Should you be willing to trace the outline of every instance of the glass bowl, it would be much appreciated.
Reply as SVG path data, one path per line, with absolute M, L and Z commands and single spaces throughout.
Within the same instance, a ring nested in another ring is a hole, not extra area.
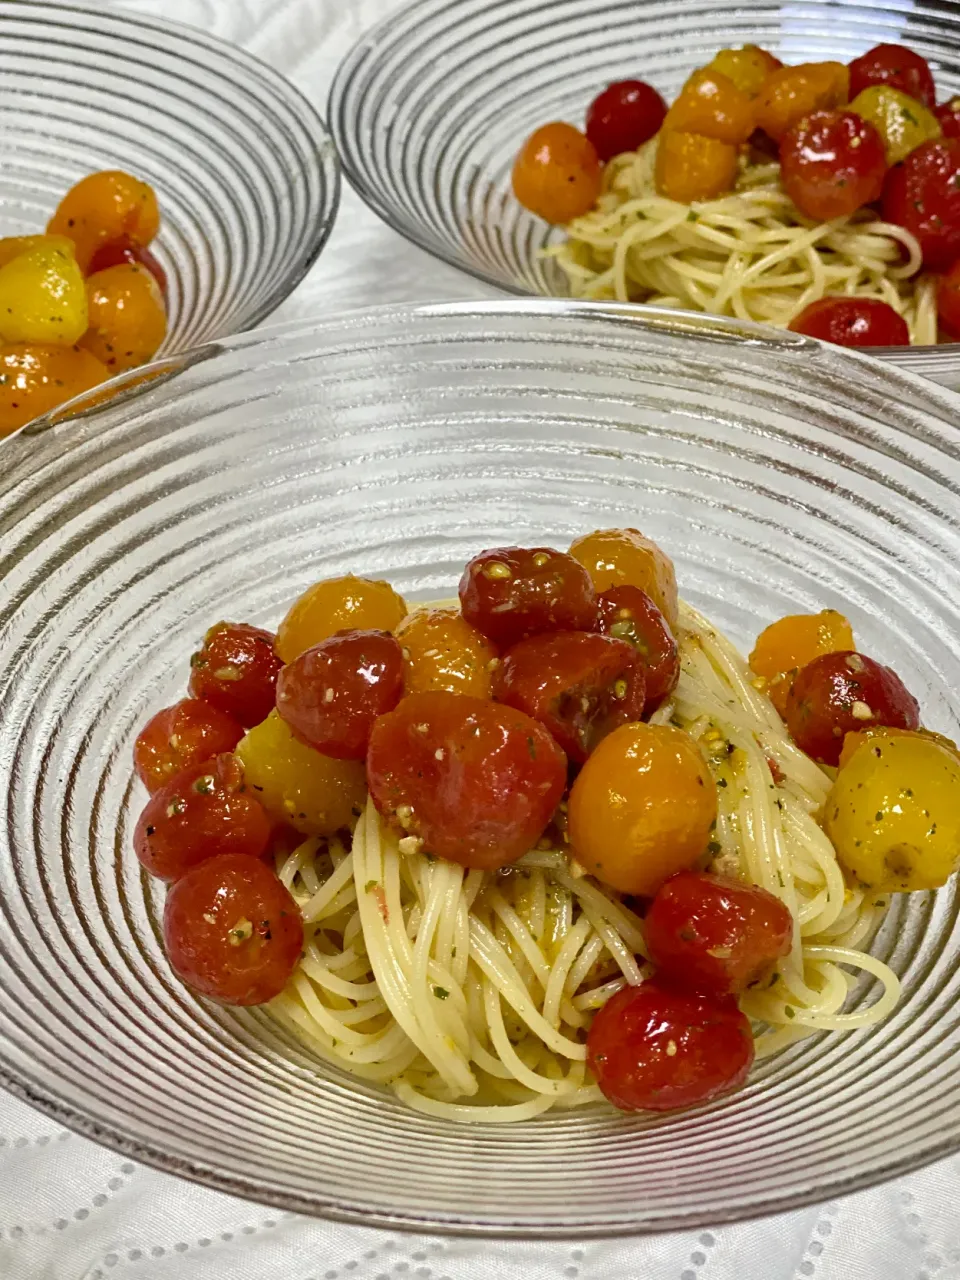
M 879 42 L 903 42 L 930 60 L 942 99 L 960 91 L 960 9 L 937 0 L 882 4 L 861 0 L 772 3 L 768 0 L 602 0 L 497 0 L 415 0 L 368 31 L 341 63 L 331 89 L 327 116 L 347 177 L 359 194 L 389 225 L 433 255 L 513 294 L 569 295 L 564 272 L 540 251 L 564 235 L 524 210 L 511 194 L 510 174 L 518 148 L 537 125 L 562 118 L 582 126 L 587 106 L 604 85 L 624 77 L 650 80 L 670 102 L 692 70 L 707 63 L 719 48 L 756 42 L 789 63 L 823 59 L 849 60 Z M 883 358 L 952 386 L 960 386 L 960 343 L 935 347 L 876 349 Z
M 450 595 L 470 554 L 506 542 L 561 545 L 595 526 L 639 525 L 674 556 L 683 595 L 744 646 L 776 615 L 831 606 L 848 613 L 865 650 L 894 665 L 918 696 L 932 728 L 960 737 L 956 652 L 960 628 L 960 535 L 956 396 L 928 382 L 838 348 L 689 314 L 541 300 L 373 311 L 231 340 L 167 367 L 132 399 L 60 423 L 34 422 L 6 443 L 0 490 L 0 1039 L 0 1081 L 65 1124 L 163 1169 L 288 1209 L 393 1227 L 548 1236 L 644 1231 L 715 1222 L 801 1204 L 864 1186 L 960 1148 L 960 904 L 957 886 L 897 900 L 872 948 L 903 977 L 903 1001 L 888 1021 L 856 1033 L 805 1040 L 758 1066 L 741 1093 L 674 1117 L 624 1117 L 602 1107 L 511 1125 L 465 1127 L 429 1118 L 321 1063 L 262 1012 L 228 1010 L 193 998 L 168 971 L 158 937 L 162 891 L 141 875 L 130 840 L 144 794 L 131 777 L 131 742 L 149 714 L 183 695 L 190 653 L 208 624 L 225 616 L 274 626 L 292 598 L 316 578 L 348 571 L 387 577 L 413 600 Z
M 82 176 L 101 169 L 124 168 L 150 183 L 157 192 L 163 222 L 155 248 L 168 277 L 168 330 L 162 352 L 176 351 L 257 325 L 286 298 L 312 265 L 331 231 L 339 200 L 339 173 L 334 147 L 319 116 L 295 88 L 259 60 L 207 34 L 150 17 L 29 0 L 0 0 L 0 156 L 0 234 L 9 235 L 40 233 L 66 190 Z

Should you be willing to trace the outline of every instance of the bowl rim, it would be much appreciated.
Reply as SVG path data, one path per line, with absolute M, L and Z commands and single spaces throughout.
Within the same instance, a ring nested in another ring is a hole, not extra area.
M 538 1227 L 518 1222 L 477 1222 L 454 1215 L 400 1213 L 370 1209 L 354 1201 L 339 1200 L 332 1189 L 306 1194 L 254 1182 L 210 1163 L 174 1156 L 160 1141 L 136 1138 L 120 1125 L 102 1122 L 83 1108 L 60 1100 L 53 1088 L 34 1082 L 8 1059 L 0 1045 L 0 1087 L 63 1126 L 135 1161 L 215 1190 L 278 1209 L 342 1223 L 415 1233 L 429 1232 L 449 1236 L 527 1240 L 596 1239 L 641 1236 L 753 1220 L 815 1204 L 881 1184 L 960 1151 L 960 1136 L 934 1139 L 911 1153 L 894 1155 L 874 1167 L 799 1188 L 795 1186 L 744 1206 L 674 1212 L 651 1221 L 625 1220 L 601 1223 L 574 1220 Z M 231 348 L 252 348 L 322 328 L 328 334 L 346 326 L 375 325 L 390 318 L 436 320 L 468 317 L 569 315 L 590 324 L 593 317 L 617 323 L 619 342 L 628 342 L 631 334 L 662 328 L 675 336 L 682 327 L 698 329 L 702 337 L 814 351 L 825 345 L 795 333 L 728 318 L 655 307 L 639 309 L 626 304 L 531 297 L 457 302 L 391 304 L 348 310 L 310 320 L 294 320 L 195 348 L 192 357 L 157 361 L 102 385 L 121 385 L 145 369 L 172 376 Z M 960 435 L 954 440 L 948 432 L 949 418 L 960 410 L 960 396 L 910 371 L 879 364 L 872 356 L 842 348 L 830 348 L 842 363 L 866 364 L 869 370 L 924 398 L 928 411 L 941 419 L 944 431 L 937 444 L 952 451 L 955 464 L 960 458 Z M 21 440 L 27 458 L 30 436 L 65 427 L 63 447 L 70 448 L 70 428 L 96 428 L 97 408 L 88 408 L 79 415 L 58 418 L 59 411 L 36 420 L 9 437 Z M 140 396 L 135 390 L 130 397 L 101 407 L 104 415 Z M 4 496 L 0 485 L 0 515 Z
M 78 0 L 3 0 L 3 6 L 11 11 L 0 19 L 38 21 L 47 25 L 78 29 L 77 16 L 90 19 L 90 28 L 110 40 L 116 33 L 133 42 L 143 42 L 143 31 L 150 31 L 178 41 L 186 48 L 210 51 L 264 84 L 297 115 L 302 128 L 309 136 L 309 153 L 305 164 L 316 169 L 325 198 L 318 211 L 319 216 L 306 223 L 302 246 L 294 260 L 272 284 L 257 309 L 226 337 L 236 336 L 258 326 L 292 294 L 320 256 L 337 222 L 342 196 L 342 169 L 339 152 L 329 127 L 317 107 L 296 84 L 257 55 L 216 34 L 188 24 L 153 15 L 100 7 Z

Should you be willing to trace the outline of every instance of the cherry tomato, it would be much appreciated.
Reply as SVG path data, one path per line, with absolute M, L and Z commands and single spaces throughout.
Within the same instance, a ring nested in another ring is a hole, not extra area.
M 274 637 L 270 632 L 245 624 L 219 622 L 207 631 L 201 648 L 192 655 L 189 691 L 192 696 L 203 699 L 232 717 L 246 729 L 264 720 L 274 706 L 277 675 L 282 665 L 274 650 Z
M 570 555 L 550 548 L 505 547 L 484 551 L 467 563 L 459 585 L 459 595 L 463 616 L 471 625 L 498 644 L 509 645 L 532 635 L 550 631 L 592 629 L 596 619 L 596 596 L 587 570 Z
M 376 630 L 393 631 L 408 614 L 407 606 L 401 596 L 385 581 L 348 576 L 323 580 L 313 585 L 294 602 L 278 628 L 275 645 L 276 652 L 283 662 L 289 662 L 330 636 L 344 630 Z
M 570 759 L 578 764 L 584 762 L 599 742 L 619 725 L 642 719 L 646 685 L 644 665 L 636 649 L 623 640 L 588 632 L 570 631 L 530 637 L 508 650 L 494 676 L 493 695 L 501 702 L 525 712 L 547 728 Z
M 678 646 L 662 612 L 646 592 L 635 586 L 618 586 L 601 593 L 598 598 L 598 629 L 603 633 L 628 642 L 638 650 L 646 666 L 646 698 L 644 714 L 649 716 L 673 692 L 679 679 L 680 667 Z
M 862 91 L 850 104 L 849 110 L 876 128 L 883 142 L 888 167 L 900 162 L 923 142 L 941 137 L 942 132 L 939 122 L 932 112 L 915 99 L 888 85 L 877 85 Z
M 524 713 L 491 701 L 443 692 L 412 694 L 374 724 L 367 756 L 368 786 L 378 810 L 411 841 L 412 850 L 421 849 L 467 867 L 491 870 L 515 861 L 535 845 L 560 802 L 566 783 L 568 762 L 545 728 Z
M 824 653 L 853 650 L 854 638 L 849 621 L 836 610 L 824 610 L 816 614 L 787 615 L 770 624 L 759 636 L 749 658 L 749 666 L 754 673 L 767 681 L 766 692 L 780 714 L 784 715 L 789 689 L 797 670 Z
M 952 138 L 960 138 L 960 96 L 955 96 L 934 109 L 934 114 L 940 125 L 943 137 Z
M 88 276 L 86 284 L 90 326 L 79 344 L 97 357 L 114 373 L 135 367 L 148 361 L 155 355 L 166 333 L 166 314 L 162 293 L 152 274 L 140 264 L 124 263 Z
M 712 66 L 695 71 L 689 78 L 667 114 L 663 124 L 664 130 L 675 130 L 696 134 L 725 143 L 737 145 L 746 141 L 755 128 L 755 112 L 751 97 L 740 89 L 721 71 Z
M 468 623 L 456 608 L 416 609 L 399 626 L 396 633 L 402 647 L 404 663 L 404 688 L 406 693 L 440 690 L 484 698 L 490 697 L 492 674 L 499 652 L 488 638 Z
M 943 138 L 924 143 L 888 172 L 884 185 L 881 209 L 883 218 L 903 227 L 915 236 L 921 248 L 924 265 L 934 271 L 946 270 L 960 255 L 960 138 Z
M 364 759 L 371 730 L 375 719 L 396 707 L 403 690 L 403 658 L 400 643 L 388 632 L 369 630 L 339 631 L 282 668 L 277 683 L 276 703 L 279 714 L 301 740 L 323 754 L 336 759 Z
M 878 299 L 839 296 L 822 298 L 808 305 L 788 326 L 792 331 L 847 347 L 866 347 L 910 345 L 909 331 L 905 321 L 889 304 Z
M 659 93 L 647 83 L 636 80 L 626 80 L 611 84 L 593 101 L 588 110 L 586 120 L 586 134 L 603 163 L 621 153 L 637 150 L 659 131 L 667 111 L 666 103 Z
M 790 953 L 793 936 L 793 919 L 785 904 L 763 889 L 731 878 L 683 870 L 663 883 L 644 918 L 644 936 L 652 962 L 669 980 L 683 986 L 720 995 L 739 993 L 763 975 L 776 960 Z
M 554 122 L 537 129 L 526 142 L 517 157 L 512 172 L 513 191 L 518 201 L 530 211 L 550 223 L 563 224 L 590 211 L 600 194 L 602 182 L 602 167 L 596 149 L 588 137 L 573 126 L 562 122 Z
M 787 702 L 785 718 L 787 726 L 797 745 L 815 760 L 828 765 L 838 765 L 845 733 L 878 725 L 914 729 L 919 726 L 919 704 L 891 669 L 864 655 L 854 652 L 837 652 L 820 656 L 802 668 L 796 675 Z
M 661 611 L 670 627 L 676 628 L 678 621 L 678 597 L 675 571 L 672 562 L 659 546 L 634 528 L 594 531 L 575 540 L 570 546 L 570 554 L 586 568 L 597 592 L 606 592 L 609 588 L 625 585 L 638 587 L 647 593 Z
M 920 101 L 928 108 L 933 108 L 936 101 L 936 92 L 933 76 L 926 59 L 904 46 L 892 43 L 882 43 L 850 62 L 850 98 L 856 97 L 862 90 L 874 85 L 888 85 L 903 92 Z
M 734 145 L 692 132 L 672 129 L 661 134 L 655 160 L 654 173 L 657 192 L 666 198 L 683 204 L 716 198 L 732 190 L 735 184 L 738 170 L 738 148 Z
M 748 1021 L 731 997 L 715 997 L 680 990 L 655 977 L 634 988 L 629 986 L 616 993 L 596 1015 L 587 1038 L 587 1061 L 604 1096 L 622 1111 L 671 1111 L 703 1103 L 744 1083 L 754 1058 L 754 1044 Z
M 271 823 L 265 811 L 245 784 L 243 767 L 232 754 L 225 753 L 181 772 L 152 795 L 138 821 L 134 835 L 134 848 L 141 863 L 151 875 L 173 882 L 206 858 L 232 852 L 259 858 L 265 851 L 271 838 Z
M 176 881 L 167 893 L 163 921 L 163 932 L 168 961 L 178 977 L 194 990 L 224 1004 L 246 1006 L 266 1003 L 282 991 L 299 961 L 303 945 L 303 923 L 295 901 L 271 869 L 255 858 L 240 854 L 222 854 L 202 862 Z
M 831 110 L 843 106 L 849 99 L 849 74 L 846 67 L 837 62 L 823 62 L 781 67 L 770 74 L 757 97 L 755 106 L 757 126 L 778 142 L 787 131 L 805 117 L 820 110 Z
M 770 74 L 783 65 L 774 55 L 754 45 L 748 45 L 738 49 L 728 48 L 719 51 L 710 62 L 710 68 L 719 71 L 728 77 L 736 87 L 752 98 L 758 95 Z
M 937 288 L 937 304 L 938 318 L 941 325 L 954 340 L 960 340 L 960 259 L 958 259 L 939 280 Z
M 135 771 L 152 794 L 181 772 L 224 752 L 231 752 L 243 735 L 243 729 L 234 719 L 205 701 L 189 698 L 164 709 L 151 718 L 138 735 L 134 748 Z
M 148 184 L 122 171 L 114 170 L 94 173 L 83 178 L 67 192 L 47 226 L 47 234 L 64 235 L 74 241 L 77 259 L 84 271 L 101 244 L 128 236 L 142 245 L 148 245 L 159 230 L 160 215 L 155 194 Z
M 850 111 L 819 111 L 805 117 L 783 135 L 780 142 L 781 180 L 786 193 L 802 213 L 819 222 L 850 215 L 863 205 L 879 198 L 887 168 L 883 141 L 875 127 Z
M 138 264 L 146 268 L 154 277 L 165 299 L 167 292 L 167 279 L 165 270 L 152 252 L 129 235 L 102 243 L 93 254 L 87 268 L 87 273 L 92 275 L 111 267 L 123 264 Z
M 63 402 L 91 389 L 111 376 L 106 367 L 90 353 L 77 347 L 19 343 L 0 345 L 0 438 L 53 409 Z

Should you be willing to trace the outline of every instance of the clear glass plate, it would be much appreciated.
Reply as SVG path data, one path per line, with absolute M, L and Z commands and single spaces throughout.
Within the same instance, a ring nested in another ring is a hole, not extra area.
M 510 174 L 518 148 L 537 125 L 560 118 L 581 125 L 589 102 L 610 82 L 628 77 L 649 80 L 671 101 L 691 71 L 709 61 L 719 48 L 756 42 L 790 63 L 826 59 L 848 61 L 879 42 L 902 42 L 930 60 L 941 101 L 960 91 L 960 8 L 937 0 L 873 3 L 869 0 L 801 0 L 797 3 L 743 0 L 504 0 L 414 0 L 367 32 L 341 63 L 331 89 L 327 116 L 347 177 L 359 194 L 389 225 L 433 255 L 513 294 L 568 295 L 564 273 L 540 251 L 563 234 L 525 211 L 511 195 Z M 878 348 L 881 357 L 954 387 L 960 386 L 960 343 L 928 348 Z
M 888 1021 L 859 1033 L 806 1040 L 757 1068 L 743 1092 L 675 1117 L 624 1117 L 602 1107 L 512 1126 L 458 1127 L 406 1110 L 389 1095 L 320 1064 L 261 1012 L 230 1011 L 194 999 L 167 970 L 157 935 L 162 892 L 141 876 L 130 839 L 144 793 L 131 779 L 131 742 L 147 715 L 182 695 L 190 653 L 209 622 L 225 617 L 275 625 L 291 598 L 316 578 L 345 571 L 386 576 L 413 599 L 449 595 L 471 553 L 506 541 L 560 545 L 591 527 L 637 524 L 674 556 L 683 593 L 744 647 L 771 618 L 793 609 L 843 608 L 866 651 L 894 665 L 918 695 L 930 727 L 959 736 L 960 530 L 957 397 L 930 383 L 843 350 L 686 314 L 537 301 L 384 310 L 234 339 L 160 368 L 157 379 L 127 400 L 64 422 L 32 424 L 0 447 L 0 1080 L 68 1125 L 163 1169 L 294 1210 L 392 1226 L 535 1235 L 598 1234 L 690 1226 L 784 1208 L 867 1185 L 960 1147 L 960 898 L 955 887 L 898 899 L 873 947 L 904 979 L 903 1003 Z

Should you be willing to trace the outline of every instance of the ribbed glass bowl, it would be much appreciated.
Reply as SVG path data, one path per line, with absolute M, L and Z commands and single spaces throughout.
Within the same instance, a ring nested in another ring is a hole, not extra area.
M 592 527 L 639 525 L 674 556 L 683 595 L 745 647 L 774 616 L 834 606 L 850 615 L 862 649 L 895 666 L 920 699 L 930 727 L 960 736 L 957 648 L 960 631 L 960 399 L 920 378 L 790 334 L 768 342 L 753 328 L 666 312 L 538 301 L 374 311 L 210 345 L 128 400 L 57 425 L 34 423 L 0 448 L 0 1081 L 79 1131 L 174 1173 L 295 1210 L 391 1226 L 541 1235 L 629 1232 L 713 1222 L 804 1203 L 872 1183 L 960 1147 L 960 897 L 955 887 L 897 898 L 873 947 L 903 977 L 903 1001 L 888 1021 L 853 1035 L 824 1034 L 759 1065 L 741 1093 L 674 1117 L 623 1117 L 604 1107 L 507 1126 L 459 1127 L 407 1110 L 390 1095 L 320 1063 L 261 1011 L 230 1011 L 196 999 L 171 976 L 158 939 L 162 889 L 142 876 L 130 840 L 144 794 L 131 777 L 131 742 L 149 714 L 183 695 L 189 655 L 208 624 L 225 617 L 274 626 L 294 596 L 319 577 L 350 571 L 386 577 L 413 600 L 450 595 L 470 554 L 503 542 L 562 545 Z
M 319 116 L 295 88 L 259 60 L 207 34 L 150 17 L 30 0 L 0 0 L 0 235 L 41 233 L 62 196 L 73 183 L 93 170 L 127 169 L 155 187 L 163 218 L 155 250 L 169 277 L 168 332 L 162 351 L 171 352 L 249 328 L 263 320 L 292 291 L 315 260 L 332 228 L 339 200 L 339 173 L 334 147 Z
M 330 93 L 328 119 L 348 179 L 364 200 L 392 227 L 439 258 L 511 293 L 565 296 L 570 292 L 562 270 L 539 252 L 564 234 L 523 210 L 511 193 L 510 174 L 517 151 L 535 126 L 562 118 L 582 127 L 587 106 L 607 83 L 628 77 L 651 81 L 670 102 L 692 70 L 707 63 L 719 48 L 757 42 L 789 63 L 825 59 L 849 60 L 881 41 L 902 42 L 930 60 L 941 100 L 960 91 L 960 4 L 947 0 L 876 3 L 866 0 L 801 0 L 796 4 L 766 0 L 491 0 L 414 0 L 367 32 L 340 65 Z M 930 348 L 884 348 L 882 358 L 960 388 L 960 343 Z

